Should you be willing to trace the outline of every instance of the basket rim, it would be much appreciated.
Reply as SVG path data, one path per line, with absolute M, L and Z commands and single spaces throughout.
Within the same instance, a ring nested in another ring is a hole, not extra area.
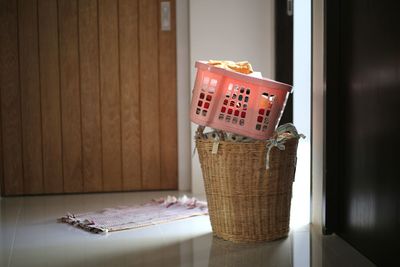
M 218 142 L 220 144 L 225 144 L 242 146 L 261 145 L 266 145 L 272 142 L 272 138 L 265 140 L 258 140 L 242 142 L 238 141 L 240 142 L 222 140 L 218 140 L 201 138 L 195 138 L 195 142 L 199 142 L 210 143 Z M 298 137 L 291 135 L 289 135 L 285 142 L 290 141 L 293 139 L 299 139 Z
M 232 78 L 234 78 L 247 81 L 258 85 L 265 86 L 269 87 L 269 88 L 281 90 L 285 90 L 289 93 L 292 93 L 293 89 L 293 86 L 285 83 L 266 78 L 259 78 L 251 76 L 237 72 L 221 68 L 211 65 L 207 64 L 207 61 L 204 61 L 200 60 L 195 62 L 195 67 L 201 69 L 210 71 L 210 72 L 228 76 Z

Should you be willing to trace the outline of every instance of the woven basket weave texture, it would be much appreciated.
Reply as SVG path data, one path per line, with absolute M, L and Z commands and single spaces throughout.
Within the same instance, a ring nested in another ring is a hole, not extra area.
M 292 192 L 292 185 L 294 178 L 298 138 L 290 138 L 285 143 L 285 150 L 280 150 L 276 147 L 271 148 L 269 162 L 269 169 L 266 171 L 266 157 L 268 141 L 256 141 L 248 143 L 240 143 L 220 141 L 217 154 L 212 154 L 213 140 L 203 139 L 197 139 L 196 144 L 201 164 L 211 223 L 214 235 L 233 242 L 255 242 L 270 241 L 286 237 L 289 231 L 290 207 Z

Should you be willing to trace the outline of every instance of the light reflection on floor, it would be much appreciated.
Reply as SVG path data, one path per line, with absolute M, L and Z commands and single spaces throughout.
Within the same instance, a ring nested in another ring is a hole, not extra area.
M 82 213 L 108 207 L 134 204 L 150 199 L 167 195 L 183 195 L 181 192 L 163 192 L 149 192 L 73 195 L 25 197 L 2 198 L 0 202 L 0 266 L 143 266 L 298 266 L 373 266 L 365 258 L 336 236 L 323 236 L 308 225 L 291 230 L 289 237 L 278 241 L 249 245 L 239 245 L 213 237 L 208 215 L 140 229 L 123 231 L 102 235 L 92 234 L 68 225 L 56 223 L 56 219 L 68 212 Z
M 310 145 L 307 139 L 300 139 L 299 142 L 297 154 L 298 159 L 297 162 L 295 181 L 293 184 L 293 193 L 291 207 L 291 215 L 290 226 L 292 229 L 296 229 L 310 223 Z

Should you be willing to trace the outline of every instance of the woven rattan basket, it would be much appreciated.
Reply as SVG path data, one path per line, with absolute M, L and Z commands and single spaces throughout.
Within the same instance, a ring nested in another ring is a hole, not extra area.
M 212 148 L 215 141 L 201 138 L 196 140 L 196 144 L 199 155 L 204 181 L 211 223 L 214 235 L 233 242 L 258 242 L 274 240 L 288 236 L 289 230 L 290 207 L 292 192 L 292 183 L 294 179 L 298 138 L 293 137 L 286 140 L 284 151 L 274 147 L 270 150 L 269 161 L 269 169 L 266 168 L 267 141 L 239 142 L 219 141 L 218 151 L 213 155 Z

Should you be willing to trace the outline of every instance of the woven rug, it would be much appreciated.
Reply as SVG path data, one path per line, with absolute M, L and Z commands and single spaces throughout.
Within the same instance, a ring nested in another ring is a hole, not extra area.
M 94 233 L 103 233 L 138 228 L 163 223 L 164 223 L 200 215 L 207 215 L 208 213 L 207 203 L 193 198 L 189 198 L 185 196 L 178 198 L 169 195 L 167 198 L 154 199 L 148 203 L 127 207 L 108 208 L 103 210 L 79 214 L 73 214 L 69 213 L 59 219 L 59 222 L 67 223 Z

